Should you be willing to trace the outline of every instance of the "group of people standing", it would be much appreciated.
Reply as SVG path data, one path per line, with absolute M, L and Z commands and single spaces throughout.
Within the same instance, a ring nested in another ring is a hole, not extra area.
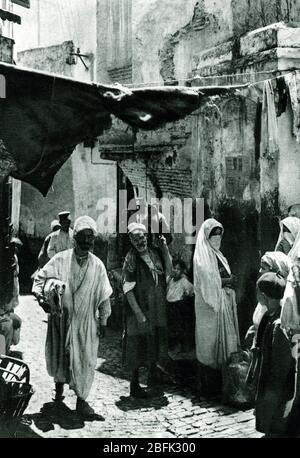
M 194 280 L 196 323 L 196 353 L 199 364 L 200 389 L 204 395 L 218 392 L 221 388 L 222 374 L 230 355 L 244 348 L 251 348 L 252 356 L 246 383 L 254 390 L 255 401 L 256 429 L 269 437 L 294 436 L 299 434 L 300 405 L 299 400 L 298 354 L 300 325 L 300 220 L 297 216 L 290 216 L 280 221 L 280 234 L 273 252 L 266 252 L 261 259 L 260 277 L 257 282 L 257 296 L 258 302 L 253 315 L 253 323 L 248 332 L 244 341 L 240 342 L 234 286 L 234 278 L 226 259 L 220 250 L 221 241 L 224 231 L 222 225 L 214 219 L 209 219 L 204 222 L 199 232 L 194 255 Z
M 146 398 L 163 393 L 162 377 L 164 373 L 170 375 L 170 343 L 180 339 L 179 333 L 172 334 L 171 321 L 184 321 L 181 311 L 187 298 L 193 299 L 195 314 L 195 344 L 198 363 L 199 391 L 203 397 L 219 394 L 222 389 L 222 372 L 231 355 L 248 346 L 253 354 L 247 381 L 255 388 L 257 429 L 267 435 L 290 435 L 298 413 L 297 359 L 292 347 L 296 335 L 300 330 L 300 315 L 297 302 L 300 297 L 300 276 L 297 265 L 300 254 L 300 217 L 290 216 L 280 221 L 280 235 L 273 252 L 266 252 L 261 259 L 260 277 L 257 282 L 257 304 L 253 317 L 253 323 L 244 341 L 240 339 L 234 287 L 236 280 L 221 249 L 224 227 L 212 217 L 203 222 L 198 234 L 193 259 L 193 284 L 187 280 L 183 261 L 172 261 L 166 237 L 161 233 L 149 238 L 146 225 L 138 221 L 128 224 L 128 235 L 131 247 L 125 258 L 122 273 L 122 285 L 124 296 L 123 365 L 131 371 L 130 396 L 137 398 Z M 95 221 L 87 216 L 78 217 L 72 230 L 69 212 L 62 212 L 51 226 L 52 231 L 46 238 L 39 255 L 39 268 L 33 277 L 33 293 L 48 315 L 48 325 L 46 343 L 46 364 L 49 375 L 55 379 L 55 402 L 63 401 L 64 384 L 68 384 L 77 394 L 76 411 L 85 418 L 96 417 L 103 420 L 86 401 L 92 385 L 97 358 L 99 341 L 104 332 L 111 310 L 110 299 L 112 288 L 103 262 L 92 253 L 97 230 Z M 45 292 L 47 281 L 51 279 L 52 299 L 61 305 L 61 313 L 54 313 Z M 147 387 L 140 384 L 140 370 L 143 366 L 147 368 Z

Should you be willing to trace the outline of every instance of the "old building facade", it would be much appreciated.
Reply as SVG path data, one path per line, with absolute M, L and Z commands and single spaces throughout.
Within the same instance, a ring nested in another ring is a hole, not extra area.
M 151 133 L 137 132 L 132 150 L 123 155 L 117 150 L 107 152 L 102 144 L 103 157 L 117 160 L 120 170 L 127 177 L 138 194 L 148 199 L 152 197 L 204 197 L 206 204 L 206 215 L 214 215 L 224 224 L 225 232 L 223 248 L 238 279 L 237 291 L 241 333 L 247 330 L 255 304 L 255 287 L 260 253 L 273 249 L 278 233 L 278 218 L 286 214 L 287 207 L 298 201 L 300 156 L 298 143 L 293 133 L 293 113 L 289 102 L 277 118 L 278 146 L 276 158 L 261 153 L 261 85 L 250 94 L 233 92 L 230 96 L 212 98 L 186 119 Z M 251 2 L 195 0 L 185 1 L 120 1 L 98 0 L 98 21 L 106 26 L 98 29 L 98 52 L 101 57 L 101 78 L 135 86 L 168 85 L 227 85 L 262 81 L 299 68 L 299 24 L 300 2 Z M 191 265 L 193 246 L 186 245 L 184 235 L 177 235 L 171 247 L 173 254 L 182 256 Z M 122 127 L 117 123 L 115 132 L 108 133 L 107 144 L 118 143 L 117 138 L 122 138 Z
M 115 121 L 112 129 L 93 144 L 80 145 L 58 174 L 46 200 L 28 185 L 22 183 L 22 193 L 20 221 L 23 229 L 34 237 L 45 237 L 50 222 L 62 207 L 70 209 L 74 217 L 84 212 L 100 221 L 103 210 L 101 198 L 112 198 L 115 202 L 110 211 L 115 228 L 118 217 L 117 190 L 126 188 L 131 196 L 139 196 L 148 201 L 153 197 L 184 198 L 204 197 L 206 215 L 218 217 L 225 227 L 224 250 L 238 279 L 237 290 L 241 333 L 248 327 L 255 304 L 255 283 L 260 253 L 274 248 L 278 230 L 278 218 L 284 215 L 288 206 L 298 201 L 300 155 L 298 142 L 293 132 L 294 114 L 289 100 L 284 109 L 277 110 L 277 127 L 278 147 L 275 156 L 261 153 L 261 85 L 254 86 L 249 93 L 233 91 L 230 95 L 212 98 L 201 105 L 198 110 L 184 120 L 150 132 L 133 132 L 119 121 Z M 94 0 L 69 2 L 52 0 L 42 5 L 36 0 L 32 0 L 31 9 L 24 14 L 23 25 L 16 33 L 19 64 L 71 76 L 80 79 L 123 84 L 129 86 L 185 85 L 190 86 L 227 85 L 263 81 L 300 67 L 300 34 L 297 26 L 300 16 L 300 1 L 195 0 Z M 171 246 L 172 254 L 183 257 L 191 268 L 193 245 L 187 244 L 185 233 L 175 235 Z M 79 47 L 88 70 L 79 58 L 72 64 L 72 54 Z M 280 94 L 275 90 L 276 108 Z

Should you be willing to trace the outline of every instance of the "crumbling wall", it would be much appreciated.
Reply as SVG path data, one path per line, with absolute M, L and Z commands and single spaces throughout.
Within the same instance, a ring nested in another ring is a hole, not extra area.
M 160 73 L 165 82 L 173 80 L 183 82 L 187 76 L 197 65 L 199 61 L 199 55 L 204 51 L 226 41 L 232 37 L 232 20 L 229 0 L 221 2 L 220 1 L 212 3 L 204 0 L 200 0 L 196 2 L 193 13 L 188 22 L 174 33 L 165 35 L 163 46 L 159 51 L 160 65 Z M 215 63 L 218 56 L 213 56 Z
M 132 27 L 133 41 L 133 57 L 132 61 L 133 69 L 133 83 L 164 82 L 160 72 L 160 51 L 163 47 L 165 37 L 169 35 L 171 36 L 188 23 L 193 15 L 194 8 L 197 2 L 196 0 L 166 0 L 162 2 L 158 0 L 150 0 L 146 2 L 142 0 L 134 0 L 133 5 L 132 17 L 133 19 Z
M 292 22 L 300 22 L 300 3 L 296 0 L 232 0 L 231 4 L 233 20 L 233 32 L 237 35 L 241 35 L 255 29 L 266 26 L 270 24 L 282 21 L 287 23 Z

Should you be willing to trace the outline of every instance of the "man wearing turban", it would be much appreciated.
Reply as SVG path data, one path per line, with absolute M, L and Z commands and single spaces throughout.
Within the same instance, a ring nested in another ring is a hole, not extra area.
M 57 253 L 38 273 L 34 279 L 33 292 L 44 309 L 49 312 L 44 300 L 44 286 L 48 278 L 56 279 L 66 285 L 61 299 L 62 307 L 62 316 L 48 314 L 48 326 L 46 342 L 46 362 L 48 374 L 54 378 L 56 391 L 55 401 L 63 401 L 63 388 L 66 383 L 74 390 L 77 396 L 76 410 L 84 418 L 93 418 L 95 414 L 93 410 L 86 401 L 92 385 L 97 358 L 99 335 L 103 335 L 103 329 L 111 312 L 110 302 L 109 298 L 112 292 L 105 267 L 101 260 L 90 252 L 97 232 L 96 224 L 94 220 L 86 215 L 76 220 L 74 226 L 74 248 Z
M 150 248 L 147 244 L 146 228 L 142 223 L 133 222 L 128 225 L 128 233 L 132 247 L 126 256 L 123 268 L 123 291 L 126 297 L 123 344 L 123 362 L 127 369 L 131 371 L 130 396 L 137 398 L 145 398 L 154 394 L 163 392 L 161 386 L 161 370 L 165 371 L 168 364 L 168 344 L 166 302 L 166 280 L 170 275 L 172 268 L 171 258 L 164 236 L 159 237 L 160 251 L 155 247 Z M 149 389 L 142 388 L 139 382 L 139 371 L 141 367 L 148 368 L 148 377 L 147 384 Z

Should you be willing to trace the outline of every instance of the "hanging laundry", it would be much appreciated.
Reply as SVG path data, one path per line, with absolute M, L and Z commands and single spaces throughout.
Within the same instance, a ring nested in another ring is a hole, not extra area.
M 278 93 L 277 115 L 278 117 L 283 113 L 287 110 L 286 109 L 288 101 L 288 89 L 285 81 L 284 76 L 279 76 L 281 77 L 276 78 L 277 89 Z
M 300 140 L 300 72 L 293 72 L 295 73 L 290 73 L 284 76 L 285 81 L 288 88 L 289 94 L 290 96 L 291 106 L 293 114 L 293 136 L 294 134 L 298 143 Z
M 277 157 L 279 148 L 278 143 L 278 128 L 276 110 L 274 96 L 274 92 L 271 80 L 266 80 L 263 87 L 262 108 L 261 138 L 261 156 L 266 157 L 270 160 L 275 161 Z

